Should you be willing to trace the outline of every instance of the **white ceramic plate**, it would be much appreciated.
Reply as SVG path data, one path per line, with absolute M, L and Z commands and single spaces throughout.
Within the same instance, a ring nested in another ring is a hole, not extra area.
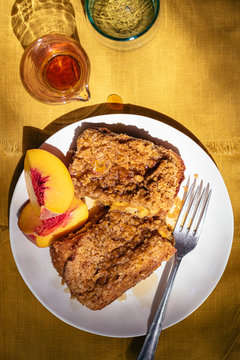
M 210 158 L 194 141 L 174 128 L 155 120 L 137 115 L 117 114 L 94 117 L 68 126 L 59 131 L 48 139 L 47 143 L 58 148 L 65 154 L 74 143 L 74 140 L 83 126 L 105 124 L 111 129 L 115 128 L 125 130 L 132 135 L 157 138 L 174 145 L 179 151 L 186 165 L 186 176 L 196 174 L 206 182 L 210 182 L 213 192 L 207 216 L 199 243 L 195 250 L 185 257 L 179 269 L 172 292 L 166 316 L 164 328 L 168 327 L 182 320 L 195 310 L 203 303 L 213 290 L 223 273 L 230 254 L 233 236 L 233 215 L 230 200 L 223 180 L 216 166 Z M 16 186 L 12 199 L 10 210 L 10 238 L 13 255 L 20 273 L 29 288 L 39 301 L 52 313 L 65 322 L 77 328 L 90 332 L 107 336 L 118 337 L 131 337 L 145 334 L 161 294 L 163 284 L 170 264 L 163 265 L 150 278 L 139 283 L 136 288 L 129 290 L 121 299 L 114 302 L 101 311 L 91 311 L 75 300 L 71 299 L 66 287 L 61 285 L 61 281 L 51 263 L 48 248 L 40 249 L 26 239 L 17 226 L 18 214 L 20 208 L 27 198 L 27 194 L 23 172 Z

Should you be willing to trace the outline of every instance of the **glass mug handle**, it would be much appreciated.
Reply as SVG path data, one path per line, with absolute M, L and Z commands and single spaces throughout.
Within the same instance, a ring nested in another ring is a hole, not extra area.
M 84 85 L 80 91 L 71 98 L 72 101 L 88 101 L 90 98 L 90 93 L 88 88 L 88 84 L 84 84 Z

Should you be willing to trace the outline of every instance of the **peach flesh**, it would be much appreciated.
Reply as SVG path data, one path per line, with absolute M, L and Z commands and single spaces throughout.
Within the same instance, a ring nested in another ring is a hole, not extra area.
M 33 188 L 39 204 L 40 206 L 44 205 L 44 192 L 48 187 L 45 186 L 46 181 L 48 180 L 49 176 L 42 177 L 40 173 L 37 169 L 31 169 L 30 171 Z
M 50 218 L 42 220 L 42 221 L 41 225 L 40 225 L 34 229 L 37 235 L 44 236 L 45 236 L 51 233 L 59 227 L 62 226 L 60 227 L 66 226 L 66 225 L 68 222 L 72 211 L 76 209 L 74 209 L 71 211 L 67 210 L 66 212 L 60 215 Z
M 24 163 L 24 169 L 26 184 L 31 204 L 37 216 L 39 216 L 43 219 L 50 218 L 64 213 L 69 207 L 74 196 L 74 189 L 70 174 L 69 174 L 68 170 L 62 161 L 57 157 L 48 151 L 41 149 L 32 149 L 27 151 Z
M 28 239 L 39 247 L 46 247 L 50 245 L 52 241 L 56 239 L 80 228 L 84 225 L 88 218 L 88 212 L 87 205 L 82 201 L 74 197 L 74 198 L 68 210 L 64 213 L 60 215 L 47 219 L 42 220 L 39 216 L 36 215 L 30 202 L 27 203 L 21 211 L 18 222 L 18 226 L 23 233 Z

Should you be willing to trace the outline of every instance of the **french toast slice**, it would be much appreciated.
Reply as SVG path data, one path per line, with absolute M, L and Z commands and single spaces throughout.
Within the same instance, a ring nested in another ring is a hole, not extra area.
M 157 214 L 161 212 L 165 214 L 170 210 L 181 183 L 184 178 L 184 173 L 185 167 L 181 157 L 173 151 L 149 141 L 132 137 L 125 134 L 116 134 L 104 128 L 89 128 L 80 135 L 77 141 L 77 147 L 72 163 L 69 168 L 75 190 L 75 195 L 79 198 L 86 196 L 99 201 L 106 205 L 110 205 L 114 202 L 122 202 L 131 204 L 131 206 L 144 206 L 148 211 L 150 216 Z
M 76 233 L 74 237 L 71 235 L 64 239 L 53 242 L 50 250 L 52 261 L 54 266 L 62 276 L 70 290 L 71 296 L 75 298 L 84 305 L 93 310 L 100 310 L 122 295 L 126 291 L 135 285 L 141 280 L 147 277 L 165 261 L 169 260 L 176 251 L 173 245 L 173 238 L 163 219 L 156 217 L 147 217 L 139 218 L 134 215 L 121 211 L 111 210 L 102 217 L 100 221 L 83 232 Z M 166 238 L 160 235 L 160 228 L 162 233 L 168 234 Z

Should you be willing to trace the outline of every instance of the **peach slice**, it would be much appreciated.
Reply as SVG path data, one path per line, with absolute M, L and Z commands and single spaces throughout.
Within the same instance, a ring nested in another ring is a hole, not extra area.
M 82 226 L 86 222 L 88 218 L 88 212 L 87 205 L 82 201 L 74 197 L 74 198 L 68 210 L 64 213 L 60 215 L 51 218 L 45 219 L 41 219 L 36 215 L 30 202 L 27 203 L 22 210 L 19 217 L 18 224 L 20 229 L 28 239 L 39 247 L 46 247 L 50 245 L 52 241 L 71 232 L 76 230 Z
M 65 212 L 69 208 L 74 196 L 74 187 L 68 170 L 61 160 L 49 152 L 41 149 L 32 149 L 27 151 L 24 163 L 24 170 L 27 189 L 32 206 L 37 216 L 44 219 L 59 215 Z

